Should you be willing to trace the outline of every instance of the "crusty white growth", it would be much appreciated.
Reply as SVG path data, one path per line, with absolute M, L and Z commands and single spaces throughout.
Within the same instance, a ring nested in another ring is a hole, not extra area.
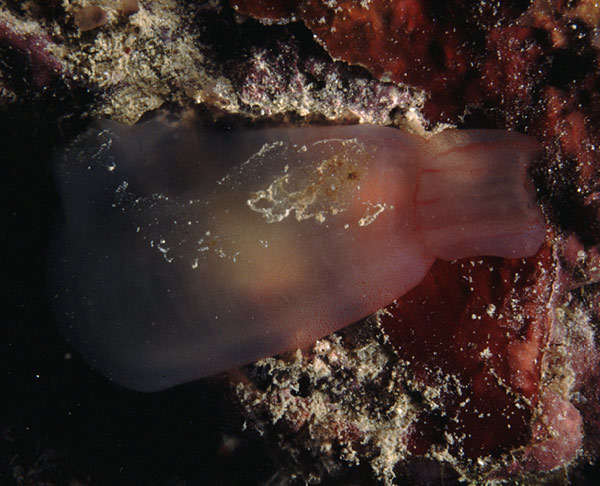
M 385 486 L 395 484 L 395 466 L 408 456 L 407 439 L 417 411 L 408 395 L 403 392 L 404 369 L 395 358 L 391 347 L 382 343 L 383 337 L 374 319 L 361 324 L 362 329 L 354 334 L 350 342 L 345 341 L 345 333 L 333 335 L 318 341 L 309 349 L 280 357 L 260 360 L 249 371 L 258 370 L 265 375 L 266 389 L 262 390 L 246 382 L 238 383 L 235 388 L 236 394 L 246 410 L 247 416 L 256 418 L 252 425 L 262 434 L 274 426 L 282 433 L 281 447 L 289 451 L 292 458 L 297 454 L 292 437 L 302 435 L 305 439 L 304 445 L 310 445 L 307 452 L 314 457 L 313 468 L 309 473 L 317 481 L 324 472 L 333 474 L 343 467 L 368 463 Z M 386 390 L 385 398 L 371 395 L 373 389 Z
M 291 215 L 298 221 L 313 219 L 319 223 L 325 222 L 328 217 L 347 211 L 354 200 L 359 197 L 360 185 L 359 175 L 369 169 L 369 161 L 376 155 L 372 147 L 368 148 L 357 139 L 326 139 L 311 143 L 310 148 L 304 145 L 278 143 L 274 144 L 265 144 L 257 155 L 261 157 L 288 159 L 291 163 L 284 165 L 281 175 L 277 176 L 266 188 L 253 192 L 247 202 L 249 208 L 263 216 L 268 223 L 279 222 Z M 255 163 L 258 157 L 253 156 Z

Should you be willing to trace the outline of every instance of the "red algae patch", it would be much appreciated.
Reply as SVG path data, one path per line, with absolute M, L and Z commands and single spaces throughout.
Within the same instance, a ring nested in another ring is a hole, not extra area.
M 249 0 L 233 0 L 232 5 L 238 12 L 269 22 L 301 19 L 333 58 L 367 68 L 376 78 L 407 84 L 427 90 L 432 95 L 424 111 L 430 116 L 444 117 L 456 114 L 464 102 L 472 101 L 480 95 L 477 67 L 481 53 L 476 43 L 481 36 L 480 28 L 497 23 L 499 19 L 512 19 L 521 12 L 510 6 L 499 5 L 492 8 L 482 5 L 472 7 L 461 2 L 435 2 L 419 0 L 396 2 L 373 0 L 358 2 L 343 0 L 338 1 L 306 0 L 292 4 L 286 1 L 264 2 Z M 461 106 L 456 105 L 458 99 Z
M 525 448 L 523 467 L 530 470 L 551 470 L 562 466 L 574 457 L 581 446 L 583 438 L 583 422 L 580 414 L 573 404 L 561 397 L 557 393 L 548 390 L 542 395 L 541 406 L 542 413 L 533 423 L 532 431 L 533 435 L 533 441 L 531 445 Z
M 530 436 L 529 423 L 538 400 L 538 388 L 540 376 L 541 353 L 546 343 L 550 321 L 545 304 L 550 298 L 552 277 L 549 248 L 545 247 L 534 258 L 513 260 L 496 258 L 469 259 L 452 262 L 437 261 L 423 282 L 380 315 L 381 322 L 402 361 L 406 363 L 420 386 L 437 388 L 444 419 L 437 419 L 437 431 L 440 438 L 449 435 L 453 437 L 450 447 L 453 454 L 460 453 L 471 459 L 484 455 L 495 455 L 525 444 Z M 430 427 L 433 419 L 424 417 L 420 426 L 416 427 L 413 442 L 415 453 L 432 447 Z
M 401 2 L 392 2 L 377 0 L 367 2 L 306 0 L 293 6 L 286 2 L 270 2 L 268 9 L 263 3 L 250 0 L 237 0 L 232 2 L 235 9 L 244 14 L 271 21 L 283 18 L 298 18 L 302 20 L 333 57 L 354 64 L 365 66 L 377 77 L 418 85 L 428 84 L 435 79 L 447 86 L 463 76 L 466 69 L 465 54 L 455 30 L 447 30 L 453 19 L 434 18 L 427 3 L 416 0 Z

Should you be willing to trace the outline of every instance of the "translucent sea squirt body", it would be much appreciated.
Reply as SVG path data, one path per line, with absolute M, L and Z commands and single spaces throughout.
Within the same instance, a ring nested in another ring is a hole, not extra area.
M 529 137 L 505 131 L 446 131 L 427 140 L 390 128 L 371 126 L 248 129 L 226 132 L 158 118 L 130 127 L 103 120 L 81 136 L 58 157 L 55 170 L 63 215 L 54 245 L 54 257 L 50 273 L 58 319 L 65 335 L 93 366 L 118 383 L 137 390 L 154 391 L 213 374 L 283 351 L 300 347 L 375 312 L 420 283 L 435 258 L 450 259 L 481 255 L 522 257 L 534 254 L 544 239 L 544 226 L 526 170 L 540 147 Z

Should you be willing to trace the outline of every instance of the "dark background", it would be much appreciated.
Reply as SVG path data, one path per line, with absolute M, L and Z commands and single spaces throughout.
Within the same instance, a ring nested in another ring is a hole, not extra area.
M 63 145 L 85 126 L 83 113 L 78 113 L 93 100 L 94 93 L 58 82 L 25 103 L 16 102 L 0 109 L 0 134 L 1 192 L 4 205 L 2 231 L 3 311 L 2 315 L 3 411 L 1 415 L 0 484 L 221 484 L 225 485 L 262 483 L 273 475 L 273 465 L 266 455 L 263 443 L 252 432 L 242 433 L 243 418 L 232 402 L 230 391 L 224 380 L 215 379 L 196 382 L 159 393 L 147 394 L 130 391 L 114 385 L 90 369 L 70 347 L 58 332 L 46 287 L 47 248 L 58 206 L 50 168 L 53 150 Z M 70 122 L 63 115 L 70 111 L 75 115 Z M 12 69 L 17 85 L 19 72 Z

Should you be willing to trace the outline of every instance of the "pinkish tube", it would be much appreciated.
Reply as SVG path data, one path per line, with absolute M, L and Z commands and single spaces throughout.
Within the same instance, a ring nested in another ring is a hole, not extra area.
M 120 385 L 143 391 L 158 390 L 217 373 L 274 354 L 305 345 L 375 312 L 420 283 L 436 257 L 448 259 L 480 255 L 515 257 L 533 255 L 544 239 L 544 225 L 526 169 L 539 150 L 531 138 L 504 131 L 446 131 L 427 140 L 390 128 L 367 126 L 249 129 L 228 132 L 158 118 L 130 127 L 107 121 L 99 122 L 60 154 L 56 166 L 56 177 L 62 202 L 63 224 L 58 228 L 50 274 L 57 316 L 64 334 L 93 366 Z

